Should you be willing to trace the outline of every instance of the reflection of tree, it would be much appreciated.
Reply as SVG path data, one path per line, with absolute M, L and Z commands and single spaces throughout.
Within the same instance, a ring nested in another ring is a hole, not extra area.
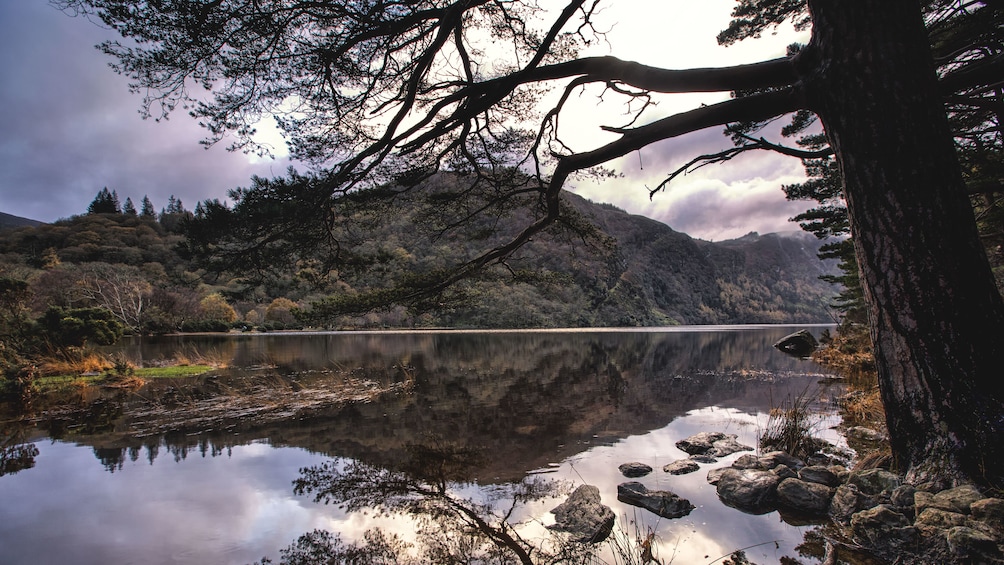
M 589 553 L 589 548 L 555 543 L 557 553 L 524 539 L 510 521 L 520 505 L 555 495 L 564 485 L 557 481 L 533 477 L 495 489 L 489 501 L 479 502 L 456 495 L 472 468 L 480 464 L 481 456 L 476 450 L 436 442 L 432 445 L 409 446 L 409 461 L 397 469 L 385 469 L 358 462 L 330 462 L 301 470 L 301 476 L 293 482 L 296 494 L 314 494 L 316 501 L 337 504 L 349 511 L 373 510 L 413 516 L 419 521 L 419 562 L 546 563 L 576 555 L 580 558 Z M 410 547 L 393 538 L 388 538 L 378 531 L 370 531 L 362 544 L 348 544 L 323 532 L 315 531 L 304 536 L 294 545 L 283 552 L 283 563 L 350 562 L 335 558 L 371 551 L 376 552 L 372 561 L 368 556 L 363 562 L 379 562 L 391 552 L 394 557 L 385 562 L 407 563 L 412 558 L 402 553 Z M 316 556 L 327 551 L 327 560 L 311 561 L 302 556 Z M 503 500 L 508 500 L 508 506 L 494 504 Z
M 36 458 L 40 452 L 33 443 L 25 443 L 25 426 L 19 422 L 5 422 L 0 427 L 0 476 L 11 474 L 34 467 Z
M 117 470 L 122 470 L 126 459 L 126 448 L 114 448 L 94 447 L 93 450 L 95 455 L 99 460 L 107 471 L 113 473 Z

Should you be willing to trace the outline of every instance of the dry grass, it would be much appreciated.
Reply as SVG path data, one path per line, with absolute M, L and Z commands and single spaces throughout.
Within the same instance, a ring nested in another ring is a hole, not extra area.
M 885 417 L 884 406 L 877 386 L 867 389 L 854 391 L 844 396 L 840 401 L 844 423 L 847 427 L 858 426 L 863 426 L 875 429 L 885 426 Z
M 194 347 L 191 347 L 181 351 L 176 352 L 171 360 L 165 362 L 164 365 L 169 366 L 210 366 L 218 369 L 227 367 L 232 356 L 219 350 L 215 349 L 207 351 L 201 351 Z
M 796 397 L 789 397 L 779 405 L 772 408 L 769 414 L 767 422 L 759 435 L 758 442 L 759 448 L 763 451 L 783 451 L 795 457 L 804 458 L 818 450 L 820 442 L 813 436 L 819 421 L 819 417 L 811 408 L 812 398 L 806 389 Z
M 113 366 L 113 362 L 107 357 L 98 353 L 76 349 L 71 349 L 59 353 L 40 362 L 38 366 L 40 376 L 67 375 L 82 375 L 88 373 L 99 373 L 109 369 Z

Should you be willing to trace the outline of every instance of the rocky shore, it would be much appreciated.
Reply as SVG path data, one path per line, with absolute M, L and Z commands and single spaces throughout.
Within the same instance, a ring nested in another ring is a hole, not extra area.
M 722 503 L 753 515 L 777 511 L 789 524 L 819 524 L 824 565 L 878 563 L 930 565 L 937 564 L 1004 564 L 1004 500 L 969 485 L 938 491 L 925 490 L 905 483 L 901 476 L 885 468 L 848 468 L 849 457 L 831 446 L 802 459 L 781 451 L 741 455 L 729 465 L 710 469 L 706 480 L 715 487 Z M 553 529 L 574 533 L 579 541 L 595 543 L 604 540 L 613 528 L 614 513 L 600 502 L 597 488 L 582 484 L 567 501 L 552 511 L 557 519 Z M 677 447 L 689 453 L 691 458 L 668 463 L 662 471 L 678 475 L 698 470 L 697 462 L 716 462 L 722 457 L 754 448 L 736 443 L 736 436 L 717 432 L 704 432 L 677 442 Z M 618 486 L 618 500 L 670 519 L 686 516 L 695 506 L 670 491 L 652 491 L 632 480 Z M 627 478 L 642 477 L 655 471 L 642 463 L 624 463 L 618 469 Z M 860 428 L 851 434 L 874 439 L 882 437 L 880 432 Z M 751 563 L 738 554 L 729 563 Z

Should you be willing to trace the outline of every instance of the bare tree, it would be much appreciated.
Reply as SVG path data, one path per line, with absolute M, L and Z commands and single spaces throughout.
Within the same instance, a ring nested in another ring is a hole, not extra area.
M 278 242 L 289 237 L 314 245 L 338 245 L 324 234 L 337 212 L 335 197 L 393 183 L 403 190 L 443 168 L 470 173 L 475 180 L 451 202 L 461 219 L 529 202 L 526 226 L 519 234 L 420 288 L 423 293 L 439 289 L 509 256 L 540 232 L 569 218 L 559 195 L 572 175 L 600 170 L 603 164 L 652 144 L 702 129 L 740 122 L 762 122 L 802 110 L 818 115 L 839 165 L 867 301 L 894 453 L 913 481 L 1002 483 L 1004 396 L 998 376 L 1004 361 L 1004 307 L 978 239 L 946 115 L 945 94 L 973 100 L 980 88 L 999 88 L 1000 57 L 992 52 L 966 58 L 940 77 L 936 70 L 921 4 L 910 0 L 765 0 L 740 2 L 735 21 L 754 33 L 790 18 L 812 29 L 811 41 L 790 57 L 726 68 L 669 70 L 609 57 L 577 57 L 579 46 L 595 38 L 600 0 L 568 0 L 552 6 L 521 0 L 160 0 L 61 0 L 62 7 L 97 16 L 128 40 L 102 45 L 144 98 L 145 112 L 156 117 L 183 105 L 208 128 L 209 144 L 236 133 L 236 148 L 254 150 L 253 125 L 262 115 L 277 114 L 294 156 L 318 165 L 316 174 L 284 182 L 262 182 L 233 194 L 237 207 L 206 206 L 206 216 L 235 231 L 229 243 L 214 243 L 213 252 L 280 257 Z M 627 103 L 627 123 L 602 128 L 609 140 L 583 150 L 559 128 L 569 99 L 582 88 L 602 88 L 604 103 Z M 749 92 L 724 102 L 652 120 L 645 111 L 654 98 L 671 92 Z M 954 13 L 981 10 L 999 20 L 1000 2 L 967 2 Z M 801 156 L 806 153 L 763 140 L 756 148 Z M 464 200 L 478 188 L 486 198 Z M 393 197 L 393 188 L 369 193 Z M 948 2 L 929 2 L 926 7 L 950 6 Z M 742 9 L 758 16 L 744 20 Z
M 144 318 L 145 311 L 148 306 L 153 289 L 151 285 L 137 268 L 125 265 L 102 263 L 87 263 L 77 269 L 78 280 L 73 290 L 86 301 L 109 310 L 126 326 L 133 329 L 138 329 Z

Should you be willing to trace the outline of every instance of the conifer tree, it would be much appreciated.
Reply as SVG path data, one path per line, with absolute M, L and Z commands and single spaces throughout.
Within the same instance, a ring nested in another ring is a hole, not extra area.
M 155 218 L 156 214 L 155 210 L 148 196 L 144 195 L 141 204 L 140 216 L 147 218 Z
M 99 191 L 95 198 L 88 207 L 87 214 L 121 213 L 121 209 L 118 202 L 116 194 L 110 191 L 105 187 Z

